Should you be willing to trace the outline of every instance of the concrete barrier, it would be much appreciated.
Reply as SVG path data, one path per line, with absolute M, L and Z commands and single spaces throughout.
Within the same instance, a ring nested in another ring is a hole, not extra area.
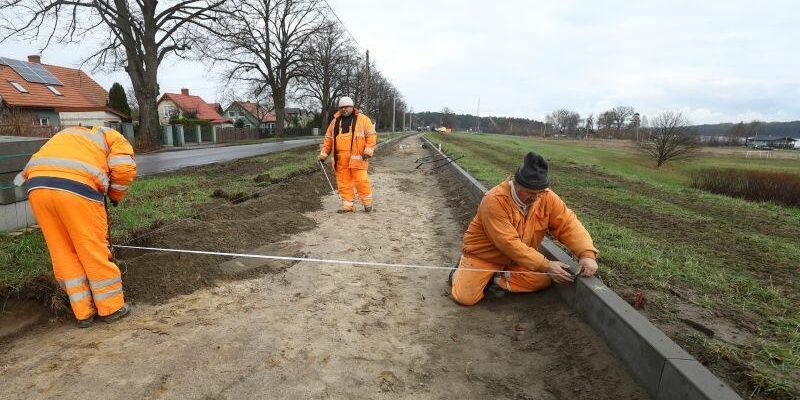
M 600 335 L 646 391 L 655 399 L 717 400 L 742 399 L 728 385 L 723 382 L 598 279 L 593 278 L 579 278 L 576 284 L 555 286 L 562 299 L 580 315 Z M 468 190 L 473 198 L 479 202 L 488 189 L 454 161 L 448 165 Z M 573 272 L 577 271 L 577 262 L 550 239 L 546 237 L 539 250 L 551 260 L 557 260 L 569 265 Z M 434 155 L 445 157 L 445 153 L 423 136 L 423 141 Z
M 15 177 L 25 166 L 30 158 L 48 139 L 44 138 L 35 138 L 0 136 L 0 231 L 10 231 L 34 225 L 35 221 L 25 192 L 20 188 L 14 186 L 13 182 Z

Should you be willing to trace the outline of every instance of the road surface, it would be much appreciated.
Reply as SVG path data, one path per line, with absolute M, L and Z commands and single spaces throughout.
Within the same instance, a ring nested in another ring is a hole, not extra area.
M 209 164 L 287 150 L 321 142 L 321 138 L 293 140 L 282 142 L 275 142 L 233 146 L 215 147 L 191 150 L 173 151 L 139 155 L 136 158 L 139 176 L 151 175 L 157 173 L 175 170 L 187 167 Z

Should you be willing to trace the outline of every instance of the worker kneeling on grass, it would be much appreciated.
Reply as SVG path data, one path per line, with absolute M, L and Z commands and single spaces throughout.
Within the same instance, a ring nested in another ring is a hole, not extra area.
M 342 97 L 339 101 L 339 110 L 335 115 L 327 130 L 322 149 L 319 158 L 322 162 L 332 155 L 331 163 L 334 167 L 338 189 L 342 201 L 339 213 L 353 212 L 356 190 L 367 213 L 373 211 L 373 203 L 371 187 L 367 172 L 369 160 L 373 155 L 377 139 L 374 127 L 370 119 L 355 108 L 353 100 L 349 97 Z
M 31 207 L 44 236 L 52 261 L 55 278 L 68 297 L 79 327 L 88 327 L 97 314 L 108 323 L 120 319 L 129 313 L 129 307 L 124 300 L 120 270 L 113 262 L 108 240 L 108 224 L 104 196 L 108 196 L 115 206 L 123 197 L 137 173 L 133 149 L 127 140 L 117 131 L 107 128 L 91 128 L 76 127 L 65 129 L 57 133 L 33 156 L 15 182 L 27 190 Z
M 450 276 L 452 298 L 462 305 L 473 305 L 479 302 L 486 293 L 501 294 L 507 292 L 532 292 L 548 288 L 553 282 L 560 283 L 572 282 L 574 278 L 565 264 L 557 261 L 549 261 L 538 249 L 547 232 L 578 256 L 582 276 L 593 276 L 597 269 L 596 257 L 597 253 L 590 235 L 574 214 L 556 194 L 549 189 L 548 165 L 542 156 L 534 153 L 527 153 L 523 164 L 514 175 L 486 193 L 464 236 L 461 260 Z M 537 273 L 516 273 L 522 271 L 531 271 Z M 469 271 L 469 269 L 490 270 L 486 271 Z

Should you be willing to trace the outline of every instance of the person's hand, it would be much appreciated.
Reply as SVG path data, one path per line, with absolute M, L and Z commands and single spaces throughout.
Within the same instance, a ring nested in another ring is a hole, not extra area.
M 362 157 L 363 160 L 368 160 L 372 157 L 371 155 L 363 154 Z
M 320 154 L 318 158 L 320 162 L 321 161 L 325 161 L 327 157 L 327 155 L 321 154 Z
M 598 265 L 595 259 L 590 257 L 584 257 L 579 260 L 579 265 L 581 269 L 581 276 L 589 277 L 594 276 L 598 268 Z
M 556 261 L 548 261 L 547 272 L 554 282 L 561 284 L 573 282 L 574 278 L 570 271 L 568 266 L 562 262 Z

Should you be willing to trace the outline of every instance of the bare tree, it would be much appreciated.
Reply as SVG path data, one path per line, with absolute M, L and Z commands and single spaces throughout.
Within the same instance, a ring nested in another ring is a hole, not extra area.
M 276 119 L 276 135 L 282 135 L 286 119 L 285 111 L 287 95 L 291 84 L 302 76 L 308 55 L 303 51 L 323 25 L 322 6 L 320 0 L 227 0 L 224 12 L 213 27 L 213 31 L 216 37 L 206 41 L 201 53 L 209 59 L 226 67 L 224 77 L 227 82 L 238 82 L 249 86 L 253 95 L 257 97 L 264 93 L 270 93 L 275 107 Z
M 554 128 L 561 133 L 570 135 L 577 136 L 578 126 L 581 121 L 580 115 L 576 112 L 565 109 L 559 109 L 554 111 L 546 117 L 547 122 L 553 124 Z
M 665 112 L 654 117 L 650 123 L 650 139 L 641 143 L 640 146 L 647 155 L 656 162 L 656 167 L 659 167 L 668 161 L 682 159 L 692 155 L 698 150 L 698 140 L 691 132 L 690 123 L 681 113 Z
M 163 60 L 170 54 L 180 54 L 191 47 L 196 38 L 192 28 L 205 28 L 225 0 L 179 0 L 169 1 L 147 0 L 126 1 L 122 0 L 56 0 L 52 1 L 32 0 L 0 0 L 0 31 L 5 37 L 18 36 L 28 39 L 45 39 L 45 49 L 52 43 L 79 43 L 94 33 L 101 33 L 106 39 L 84 62 L 93 63 L 95 68 L 107 67 L 122 68 L 128 73 L 139 108 L 140 122 L 140 145 L 149 146 L 148 140 L 158 134 L 159 126 L 156 103 L 159 94 L 158 71 Z
M 328 20 L 314 36 L 305 50 L 307 54 L 308 61 L 305 65 L 302 75 L 299 79 L 299 89 L 300 99 L 309 97 L 317 101 L 321 110 L 322 129 L 326 128 L 329 122 L 331 110 L 335 109 L 335 103 L 338 98 L 344 95 L 348 79 L 358 65 L 356 50 L 350 43 L 342 27 Z
M 618 106 L 611 109 L 611 114 L 613 126 L 615 128 L 617 137 L 621 137 L 623 128 L 625 128 L 629 123 L 630 119 L 634 116 L 635 112 L 634 108 L 629 106 Z

